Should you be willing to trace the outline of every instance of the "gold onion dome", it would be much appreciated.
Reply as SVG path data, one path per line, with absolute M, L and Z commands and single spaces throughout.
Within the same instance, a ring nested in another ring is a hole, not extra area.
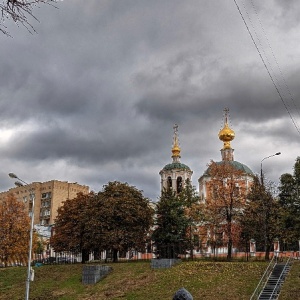
M 172 156 L 175 157 L 180 157 L 180 154 L 181 150 L 179 146 L 177 145 L 179 144 L 175 144 L 172 149 Z
M 235 132 L 228 126 L 227 117 L 227 112 L 229 111 L 225 111 L 225 120 L 223 129 L 221 129 L 218 135 L 220 140 L 223 141 L 224 145 L 223 149 L 226 149 L 231 148 L 230 142 L 235 138 Z

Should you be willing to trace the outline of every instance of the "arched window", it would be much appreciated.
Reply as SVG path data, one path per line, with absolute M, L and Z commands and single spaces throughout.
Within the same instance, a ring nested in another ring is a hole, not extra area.
M 178 177 L 177 180 L 177 193 L 180 193 L 182 190 L 182 177 Z
M 167 187 L 168 189 L 172 188 L 172 178 L 169 176 L 167 179 Z

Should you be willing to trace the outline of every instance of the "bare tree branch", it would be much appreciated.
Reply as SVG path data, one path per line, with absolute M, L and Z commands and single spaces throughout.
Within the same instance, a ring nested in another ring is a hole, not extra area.
M 8 36 L 11 36 L 7 30 L 6 21 L 9 20 L 13 20 L 17 25 L 21 24 L 31 33 L 36 32 L 34 28 L 28 19 L 30 17 L 38 21 L 38 19 L 34 16 L 33 12 L 34 8 L 39 7 L 39 4 L 45 4 L 57 7 L 53 5 L 59 1 L 57 0 L 0 0 L 0 32 Z

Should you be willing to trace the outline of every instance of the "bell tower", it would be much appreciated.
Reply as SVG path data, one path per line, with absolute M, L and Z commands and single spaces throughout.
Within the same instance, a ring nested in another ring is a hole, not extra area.
M 181 149 L 179 143 L 178 130 L 178 126 L 176 123 L 173 127 L 174 131 L 173 139 L 172 152 L 172 163 L 166 165 L 159 173 L 161 177 L 161 192 L 165 189 L 173 189 L 176 193 L 180 193 L 185 184 L 187 180 L 191 181 L 191 178 L 193 173 L 188 166 L 180 162 L 181 155 Z

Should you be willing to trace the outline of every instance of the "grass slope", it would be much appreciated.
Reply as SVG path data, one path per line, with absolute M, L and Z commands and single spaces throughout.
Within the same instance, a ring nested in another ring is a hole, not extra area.
M 193 295 L 194 300 L 201 299 L 211 300 L 226 299 L 237 300 L 249 299 L 268 263 L 262 262 L 222 262 L 190 261 L 181 263 L 169 269 L 154 270 L 150 268 L 150 262 L 137 262 L 110 264 L 114 270 L 109 275 L 97 284 L 84 286 L 81 282 L 81 278 L 83 266 L 79 264 L 35 267 L 35 281 L 31 282 L 30 299 L 41 300 L 54 300 L 99 299 L 103 300 L 107 299 L 148 300 L 171 299 L 176 291 L 183 286 Z M 24 299 L 26 271 L 25 267 L 0 269 L 0 299 L 11 300 Z
M 300 261 L 294 261 L 292 265 L 292 267 L 283 285 L 279 296 L 279 300 L 300 300 Z

